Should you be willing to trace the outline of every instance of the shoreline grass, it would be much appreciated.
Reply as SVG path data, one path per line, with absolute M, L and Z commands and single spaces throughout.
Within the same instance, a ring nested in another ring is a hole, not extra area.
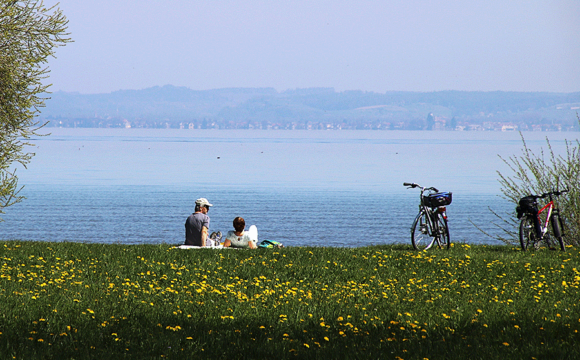
M 356 248 L 296 247 L 239 251 L 206 249 L 178 250 L 169 245 L 128 245 L 0 241 L 0 357 L 21 359 L 158 358 L 331 358 L 336 359 L 371 358 L 398 359 L 505 359 L 580 358 L 580 251 L 570 247 L 566 253 L 545 250 L 524 253 L 515 247 L 457 244 L 450 250 L 418 252 L 405 245 L 384 245 Z

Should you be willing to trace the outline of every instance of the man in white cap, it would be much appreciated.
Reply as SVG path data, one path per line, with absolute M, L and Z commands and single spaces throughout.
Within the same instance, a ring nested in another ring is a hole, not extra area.
M 201 198 L 196 200 L 195 204 L 195 212 L 188 217 L 185 223 L 185 245 L 189 245 L 205 247 L 208 236 L 208 232 L 210 220 L 209 216 L 207 214 L 211 205 L 206 198 Z

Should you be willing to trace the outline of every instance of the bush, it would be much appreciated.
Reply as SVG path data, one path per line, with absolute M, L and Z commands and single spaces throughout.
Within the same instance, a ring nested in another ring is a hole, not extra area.
M 500 157 L 509 167 L 514 175 L 506 176 L 498 171 L 503 197 L 514 203 L 513 211 L 508 219 L 496 214 L 504 225 L 497 225 L 504 230 L 506 236 L 497 238 L 509 244 L 518 243 L 518 222 L 515 213 L 515 208 L 522 197 L 532 194 L 540 194 L 556 190 L 569 189 L 568 193 L 554 199 L 561 211 L 561 216 L 565 220 L 564 229 L 565 236 L 564 241 L 568 244 L 576 246 L 580 245 L 580 140 L 566 141 L 566 155 L 555 155 L 548 138 L 546 138 L 547 152 L 541 149 L 539 154 L 535 154 L 528 148 L 522 134 L 523 154 L 518 156 L 514 155 L 507 159 Z

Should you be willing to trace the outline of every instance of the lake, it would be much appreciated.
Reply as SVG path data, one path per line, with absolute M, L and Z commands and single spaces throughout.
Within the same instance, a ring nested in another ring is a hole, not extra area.
M 453 202 L 448 208 L 452 242 L 501 243 L 482 234 L 473 224 L 497 234 L 501 232 L 489 225 L 496 220 L 488 208 L 503 214 L 512 213 L 514 205 L 501 198 L 497 171 L 510 176 L 509 169 L 500 158 L 521 154 L 522 140 L 518 132 L 341 131 L 208 130 L 138 129 L 56 129 L 48 136 L 33 139 L 35 156 L 27 169 L 17 169 L 26 200 L 8 208 L 0 226 L 2 239 L 95 242 L 133 244 L 182 243 L 184 238 L 184 221 L 193 210 L 195 198 L 206 197 L 215 205 L 210 209 L 211 231 L 231 230 L 233 217 L 239 216 L 258 226 L 260 239 L 278 240 L 289 246 L 355 246 L 392 243 L 410 243 L 410 226 L 417 212 L 419 190 L 403 188 L 402 182 L 413 182 L 453 192 Z M 578 132 L 535 133 L 527 131 L 524 136 L 529 147 L 535 151 L 545 148 L 547 135 L 556 154 L 564 154 L 567 140 L 576 140 Z

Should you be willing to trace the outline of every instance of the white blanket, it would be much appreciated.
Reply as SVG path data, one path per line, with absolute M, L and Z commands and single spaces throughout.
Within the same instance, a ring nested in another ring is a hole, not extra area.
M 175 247 L 175 248 L 180 249 L 235 249 L 231 247 L 224 247 L 223 245 L 215 246 L 208 246 L 204 247 L 188 245 L 180 245 Z

